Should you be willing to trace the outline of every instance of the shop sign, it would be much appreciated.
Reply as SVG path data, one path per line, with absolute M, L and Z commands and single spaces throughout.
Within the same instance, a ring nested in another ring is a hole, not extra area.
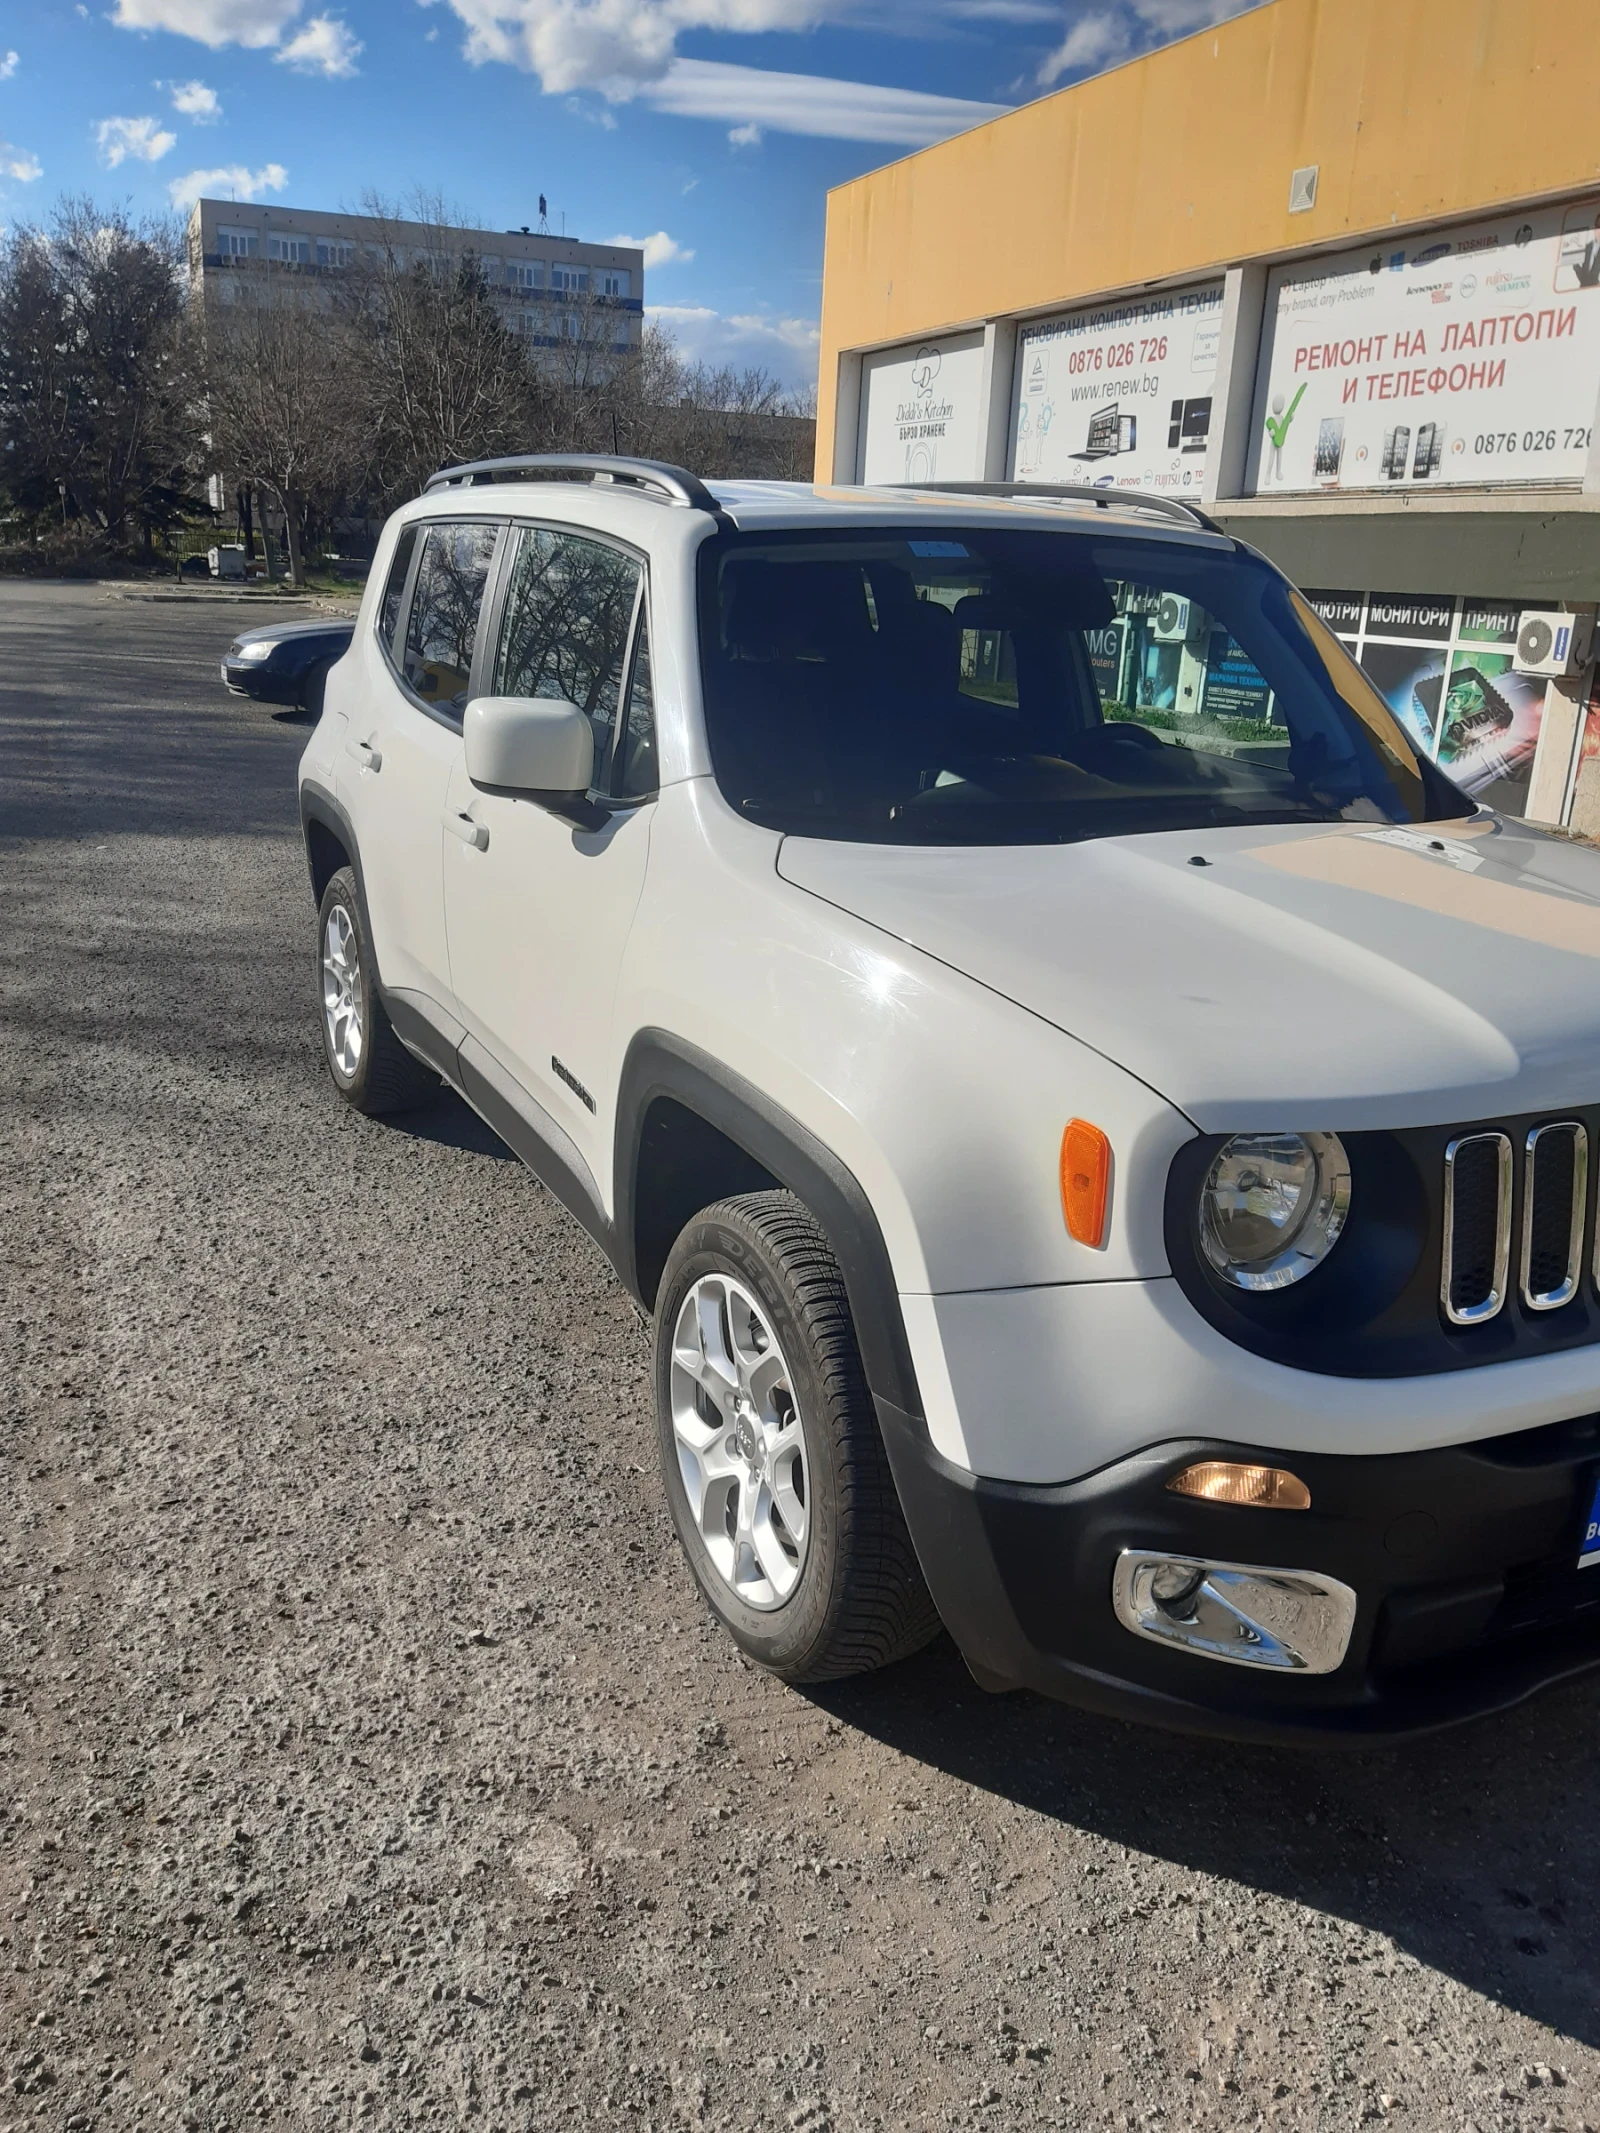
M 1271 693 L 1267 683 L 1246 652 L 1223 626 L 1217 625 L 1211 633 L 1204 683 L 1202 710 L 1207 717 L 1266 721 L 1270 715 Z
M 1600 200 L 1533 211 L 1392 244 L 1380 243 L 1273 269 L 1268 286 L 1246 491 L 1258 494 L 1429 486 L 1578 482 L 1584 476 L 1600 384 Z
M 1015 480 L 1198 492 L 1203 484 L 1220 339 L 1223 283 L 1219 280 L 1118 303 L 1088 307 L 1026 327 L 1019 334 L 1014 384 L 1012 462 Z
M 869 483 L 926 483 L 941 480 L 969 480 L 982 477 L 982 335 L 966 335 L 917 343 L 866 357 L 863 364 L 861 425 L 860 480 Z

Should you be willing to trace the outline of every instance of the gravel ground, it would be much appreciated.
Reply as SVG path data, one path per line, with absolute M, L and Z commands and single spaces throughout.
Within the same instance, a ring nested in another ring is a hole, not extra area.
M 1412 2129 L 1600 2126 L 1600 1766 L 1593 1685 L 1403 1753 L 1327 1759 L 1194 1744 L 975 1689 L 947 1643 L 875 1680 L 802 1696 L 749 1669 L 710 1624 L 677 1557 L 652 1466 L 644 1329 L 586 1238 L 461 1105 L 388 1125 L 343 1111 L 323 1078 L 312 1015 L 312 914 L 291 795 L 304 726 L 222 696 L 214 665 L 241 612 L 228 602 L 121 600 L 94 588 L 0 586 L 0 941 L 5 1517 L 0 1523 L 0 2128 L 443 2126 L 756 2129 L 1353 2126 L 1391 2116 Z

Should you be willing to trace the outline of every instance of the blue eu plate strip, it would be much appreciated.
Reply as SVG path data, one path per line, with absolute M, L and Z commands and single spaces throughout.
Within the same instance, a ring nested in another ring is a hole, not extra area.
M 1600 1567 L 1600 1479 L 1597 1479 L 1594 1497 L 1590 1507 L 1578 1563 L 1578 1568 Z

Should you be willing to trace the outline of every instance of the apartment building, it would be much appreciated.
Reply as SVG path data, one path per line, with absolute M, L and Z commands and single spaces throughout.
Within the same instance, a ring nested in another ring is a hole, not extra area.
M 643 256 L 640 249 L 588 243 L 528 227 L 500 232 L 354 214 L 202 198 L 193 207 L 187 231 L 192 286 L 203 296 L 224 303 L 236 300 L 244 277 L 277 268 L 325 285 L 330 300 L 339 279 L 367 260 L 400 258 L 406 263 L 444 264 L 469 253 L 478 259 L 508 325 L 536 347 L 556 349 L 569 342 L 601 340 L 619 353 L 639 345 L 643 313 Z

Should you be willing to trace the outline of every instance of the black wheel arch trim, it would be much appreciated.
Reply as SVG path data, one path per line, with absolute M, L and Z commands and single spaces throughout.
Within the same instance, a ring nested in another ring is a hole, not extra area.
M 648 1311 L 653 1308 L 655 1282 L 638 1261 L 639 1224 L 635 1193 L 644 1131 L 653 1105 L 663 1098 L 684 1107 L 734 1144 L 804 1203 L 826 1234 L 841 1266 L 870 1390 L 922 1428 L 923 1410 L 891 1262 L 872 1204 L 854 1174 L 816 1135 L 752 1084 L 691 1043 L 658 1028 L 638 1032 L 629 1047 L 620 1079 L 615 1130 L 615 1236 L 623 1282 Z
M 356 881 L 362 916 L 370 941 L 371 931 L 366 903 L 362 868 L 356 835 L 348 813 L 333 793 L 317 779 L 307 778 L 301 781 L 299 789 L 299 810 L 303 844 L 314 898 L 321 901 L 317 883 L 316 860 L 311 833 L 313 824 L 319 825 L 333 835 L 343 850 Z

